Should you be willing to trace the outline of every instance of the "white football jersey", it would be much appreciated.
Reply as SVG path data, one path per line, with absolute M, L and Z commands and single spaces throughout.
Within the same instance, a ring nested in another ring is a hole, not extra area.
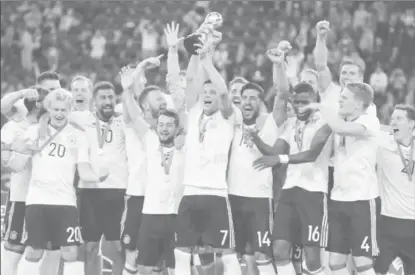
M 246 138 L 245 131 L 249 128 L 256 128 L 255 124 L 250 126 L 244 125 L 242 115 L 236 117 L 237 119 L 234 137 L 229 161 L 228 174 L 229 194 L 246 197 L 272 198 L 273 194 L 273 181 L 272 168 L 268 168 L 261 171 L 253 168 L 253 162 L 262 156 L 262 154 L 255 145 L 252 140 Z M 279 134 L 279 129 L 272 114 L 267 114 L 265 123 L 257 135 L 268 145 L 273 146 Z
M 57 134 L 43 150 L 32 157 L 32 173 L 27 197 L 26 201 L 26 205 L 38 204 L 51 205 L 67 205 L 76 206 L 76 192 L 74 186 L 74 178 L 77 163 L 89 162 L 89 145 L 85 133 L 74 127 L 70 122 L 61 132 Z M 56 129 L 48 125 L 49 134 L 46 138 L 38 141 L 39 125 L 34 125 L 29 128 L 27 132 L 27 137 L 30 142 L 38 142 L 39 148 L 52 136 L 56 133 Z
M 381 135 L 379 148 L 377 156 L 377 172 L 380 189 L 381 198 L 382 202 L 381 206 L 383 215 L 395 218 L 415 220 L 415 183 L 414 162 L 410 163 L 409 160 L 415 160 L 415 148 L 407 147 L 399 145 L 404 158 L 406 167 L 404 166 L 399 152 L 398 145 L 394 138 L 393 134 L 382 132 Z M 408 175 L 412 176 L 410 180 Z
M 294 187 L 298 187 L 313 192 L 328 192 L 328 166 L 331 150 L 331 143 L 330 138 L 315 161 L 316 162 L 299 164 L 289 164 L 287 168 L 287 174 L 283 189 L 289 189 Z M 322 117 L 320 112 L 314 112 L 307 122 L 301 121 L 296 118 L 292 118 L 288 119 L 284 128 L 284 133 L 281 134 L 280 138 L 284 139 L 290 146 L 290 155 L 305 151 L 310 149 L 313 139 L 320 128 L 321 129 L 326 123 Z
M 116 114 L 112 119 L 110 125 L 106 122 L 99 120 L 95 116 L 91 116 L 88 120 L 81 124 L 84 128 L 90 144 L 90 154 L 91 164 L 93 168 L 97 173 L 102 169 L 109 171 L 110 175 L 104 182 L 99 183 L 97 187 L 85 184 L 81 181 L 78 183 L 80 188 L 118 189 L 126 189 L 128 180 L 128 169 L 124 130 L 125 128 L 122 115 Z M 104 138 L 102 147 L 100 149 L 98 138 L 98 130 L 100 136 Z M 106 131 L 106 137 L 102 136 Z
M 182 183 L 184 166 L 183 168 L 184 155 L 183 150 L 178 150 L 174 147 L 168 148 L 161 146 L 159 138 L 155 132 L 149 131 L 144 138 L 143 144 L 145 148 L 146 159 L 147 163 L 147 180 L 144 204 L 143 209 L 143 214 L 177 214 L 179 205 L 183 194 L 183 187 Z M 171 161 L 171 165 L 167 174 L 164 168 L 163 162 L 167 163 Z
M 188 117 L 188 131 L 186 139 L 186 147 L 184 185 L 197 188 L 197 190 L 207 190 L 206 196 L 212 193 L 208 193 L 213 190 L 215 195 L 219 191 L 226 196 L 228 188 L 226 178 L 230 146 L 234 135 L 235 117 L 234 113 L 229 119 L 225 119 L 219 111 L 210 116 L 204 116 L 201 104 L 198 104 L 190 110 Z M 187 191 L 193 188 L 185 188 L 185 194 L 190 195 Z
M 377 177 L 375 168 L 377 155 L 380 129 L 380 124 L 378 118 L 369 114 L 363 114 L 353 122 L 363 125 L 366 130 L 365 135 L 361 137 L 335 135 L 335 154 L 334 177 L 334 184 L 331 196 L 332 200 L 343 201 L 371 200 L 379 196 Z
M 127 195 L 136 196 L 145 196 L 145 185 L 147 172 L 146 168 L 145 155 L 145 148 L 132 127 L 124 124 L 125 142 L 127 158 L 128 168 L 128 183 L 126 193 Z
M 10 176 L 10 201 L 19 201 L 23 202 L 26 201 L 31 173 L 31 169 L 29 167 L 24 170 L 16 173 L 12 172 Z M 1 141 L 6 144 L 10 144 L 17 139 L 24 139 L 27 131 L 31 124 L 28 120 L 24 119 L 19 121 L 10 120 L 2 127 L 1 132 Z

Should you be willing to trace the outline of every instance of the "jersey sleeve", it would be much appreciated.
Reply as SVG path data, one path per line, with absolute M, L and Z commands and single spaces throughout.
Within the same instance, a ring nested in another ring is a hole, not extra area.
M 14 141 L 15 137 L 15 132 L 13 131 L 13 127 L 12 122 L 7 122 L 1 129 L 1 142 L 6 144 L 10 144 Z
M 38 139 L 39 135 L 39 125 L 33 125 L 29 127 L 25 134 L 24 139 L 29 141 L 30 142 L 34 142 Z
M 290 138 L 293 132 L 293 130 L 294 118 L 290 118 L 281 126 L 279 138 L 285 140 L 289 145 L 290 143 Z
M 27 116 L 28 112 L 28 111 L 25 105 L 24 104 L 24 99 L 20 99 L 22 100 L 18 100 L 14 105 L 12 109 L 6 116 L 8 119 L 16 121 L 20 121 L 25 117 Z
M 362 125 L 365 129 L 365 136 L 369 137 L 378 136 L 380 131 L 380 125 L 379 121 L 377 117 L 370 114 L 365 114 L 361 116 L 354 122 Z
M 89 162 L 89 144 L 87 134 L 86 136 L 85 132 L 77 131 L 77 145 L 76 143 L 77 149 L 77 157 L 76 162 L 78 163 L 82 163 Z
M 265 116 L 263 124 L 259 133 L 259 137 L 268 145 L 273 145 L 278 137 L 279 137 L 282 131 L 283 125 L 280 127 L 278 127 L 275 121 L 274 117 L 271 112 L 271 114 L 270 114 L 265 115 Z

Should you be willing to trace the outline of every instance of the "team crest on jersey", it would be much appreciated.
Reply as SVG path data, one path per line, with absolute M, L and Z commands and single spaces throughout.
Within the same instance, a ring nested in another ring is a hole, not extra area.
M 18 234 L 14 229 L 12 232 L 11 230 L 10 237 L 11 240 L 16 240 L 18 236 Z
M 123 238 L 124 245 L 125 244 L 129 244 L 131 240 L 131 239 L 129 235 L 125 235 Z

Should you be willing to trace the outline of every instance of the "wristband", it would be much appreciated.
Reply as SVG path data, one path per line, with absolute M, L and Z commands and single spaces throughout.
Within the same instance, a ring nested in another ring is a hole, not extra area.
M 288 155 L 279 155 L 281 165 L 282 164 L 287 164 L 289 163 L 289 159 Z

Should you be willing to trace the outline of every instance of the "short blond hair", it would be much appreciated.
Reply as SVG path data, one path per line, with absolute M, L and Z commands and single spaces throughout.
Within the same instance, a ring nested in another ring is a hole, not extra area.
M 72 80 L 70 86 L 72 90 L 72 86 L 75 81 L 86 81 L 88 86 L 88 88 L 91 92 L 92 94 L 93 89 L 93 85 L 92 81 L 88 78 L 84 76 L 80 75 L 75 76 Z
M 319 75 L 317 71 L 312 69 L 304 69 L 300 74 L 299 76 L 300 80 L 303 74 L 308 73 L 313 74 L 316 78 L 318 82 L 319 79 Z
M 363 102 L 363 105 L 364 109 L 367 109 L 373 101 L 374 96 L 374 92 L 372 87 L 369 85 L 365 83 L 361 82 L 351 82 L 346 84 L 346 88 L 354 94 L 357 99 Z
M 354 59 L 345 57 L 341 62 L 340 67 L 340 71 L 342 70 L 343 66 L 348 65 L 353 65 L 357 67 L 358 68 L 358 72 L 363 78 L 365 71 L 365 64 L 359 59 Z
M 66 103 L 69 108 L 70 109 L 71 109 L 72 101 L 72 94 L 68 90 L 61 88 L 51 91 L 44 100 L 44 105 L 47 111 L 48 110 L 49 111 L 51 107 L 52 102 L 59 101 Z

